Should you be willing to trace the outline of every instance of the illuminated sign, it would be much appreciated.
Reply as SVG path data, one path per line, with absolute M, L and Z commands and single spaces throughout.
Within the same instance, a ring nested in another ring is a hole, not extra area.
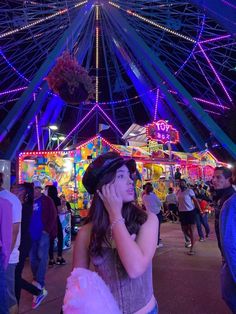
M 164 144 L 165 144 L 168 142 L 172 143 L 176 143 L 179 142 L 179 133 L 173 126 L 169 124 L 165 121 L 163 120 L 159 120 L 147 125 L 146 126 L 146 130 L 147 138 L 153 140 L 155 140 Z

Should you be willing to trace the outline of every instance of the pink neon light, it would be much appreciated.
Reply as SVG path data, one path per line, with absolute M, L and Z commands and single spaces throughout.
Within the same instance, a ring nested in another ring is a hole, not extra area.
M 157 88 L 156 97 L 155 107 L 154 112 L 154 121 L 156 121 L 157 117 L 157 112 L 159 100 L 159 88 Z
M 221 102 L 215 92 L 209 81 L 204 72 L 201 66 L 197 60 L 198 59 L 194 56 L 193 56 L 195 61 L 196 61 L 197 64 L 200 69 L 200 70 L 209 86 L 211 90 L 215 96 L 221 106 L 222 106 Z
M 224 109 L 229 109 L 231 108 L 226 106 L 220 105 L 218 104 L 207 100 L 195 97 L 193 97 L 194 99 L 200 102 L 216 106 L 216 107 L 220 107 Z
M 59 144 L 56 148 L 57 151 L 61 145 L 69 138 L 67 137 L 70 137 L 75 131 L 87 118 L 94 110 L 96 107 L 95 105 L 84 117 L 70 132 L 62 142 L 60 143 Z
M 225 93 L 227 96 L 230 102 L 232 102 L 232 99 L 228 93 L 225 87 L 218 74 L 214 68 L 210 60 L 206 54 L 200 43 L 198 43 L 198 45 L 201 51 L 208 63 L 215 75 L 224 91 L 225 91 Z
M 123 136 L 123 134 L 120 130 L 109 117 L 104 111 L 97 103 L 96 105 L 98 108 L 104 115 L 112 125 L 120 134 L 121 135 Z
M 228 35 L 224 35 L 217 37 L 205 40 L 199 42 L 200 44 L 205 43 L 207 43 L 217 41 L 223 39 L 225 39 L 231 37 L 231 36 L 229 33 Z
M 163 120 L 159 120 L 147 125 L 146 126 L 146 136 L 151 139 L 162 143 L 165 144 L 169 142 L 171 143 L 175 143 L 179 142 L 179 133 L 174 127 Z

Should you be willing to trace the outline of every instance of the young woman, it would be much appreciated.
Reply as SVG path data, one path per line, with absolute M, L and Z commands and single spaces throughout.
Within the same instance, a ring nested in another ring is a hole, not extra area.
M 57 236 L 58 240 L 57 247 L 57 259 L 55 262 L 54 257 L 53 251 L 54 249 L 54 239 L 53 239 L 50 240 L 49 257 L 50 258 L 49 262 L 49 266 L 53 266 L 55 264 L 59 265 L 63 265 L 67 263 L 66 262 L 64 258 L 62 257 L 63 245 L 63 235 L 62 224 L 61 224 L 59 216 L 57 216 L 57 229 L 58 231 Z M 47 189 L 47 195 L 53 200 L 58 212 L 58 214 L 61 208 L 61 201 L 59 197 L 58 196 L 58 192 L 56 186 L 50 185 L 46 187 Z
M 87 223 L 79 230 L 74 249 L 74 254 L 73 267 L 89 268 L 90 262 L 94 265 L 95 270 L 102 278 L 109 287 L 123 314 L 154 314 L 158 313 L 156 300 L 153 294 L 152 275 L 152 259 L 156 250 L 158 229 L 158 221 L 156 216 L 150 212 L 147 213 L 135 206 L 133 202 L 135 194 L 133 181 L 130 175 L 135 172 L 136 166 L 134 160 L 125 160 L 116 153 L 110 152 L 100 156 L 91 163 L 87 169 L 83 178 L 83 183 L 88 192 L 94 195 L 91 206 Z

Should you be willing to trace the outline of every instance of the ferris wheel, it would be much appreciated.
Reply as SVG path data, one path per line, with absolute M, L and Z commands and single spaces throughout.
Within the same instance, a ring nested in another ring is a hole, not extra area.
M 2 1 L 0 12 L 0 66 L 1 70 L 0 95 L 1 116 L 0 135 L 3 142 L 9 138 L 13 139 L 6 150 L 6 157 L 12 159 L 17 150 L 34 149 L 37 145 L 36 136 L 44 136 L 43 128 L 50 123 L 58 123 L 63 133 L 70 134 L 61 147 L 97 134 L 99 123 L 108 123 L 111 127 L 108 136 L 114 141 L 119 141 L 122 135 L 133 122 L 144 124 L 159 118 L 168 120 L 180 130 L 182 149 L 187 150 L 194 145 L 200 150 L 204 148 L 209 133 L 213 134 L 222 145 L 233 155 L 236 146 L 217 124 L 217 120 L 233 108 L 233 101 L 236 92 L 234 75 L 235 59 L 235 39 L 220 25 L 199 8 L 185 1 L 164 0 L 158 1 L 64 1 Z M 75 105 L 64 102 L 48 88 L 45 79 L 59 56 L 68 49 L 96 80 L 95 99 Z M 34 128 L 37 123 L 40 127 Z

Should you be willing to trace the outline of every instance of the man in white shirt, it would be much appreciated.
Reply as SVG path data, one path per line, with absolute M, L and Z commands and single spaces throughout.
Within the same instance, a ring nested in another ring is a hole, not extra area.
M 180 189 L 177 193 L 178 204 L 179 208 L 179 216 L 183 233 L 189 237 L 191 242 L 190 250 L 187 255 L 194 255 L 195 253 L 193 249 L 195 241 L 194 235 L 195 215 L 195 208 L 200 208 L 199 204 L 196 198 L 193 190 L 188 188 L 187 185 L 186 180 L 182 179 L 180 181 Z
M 3 179 L 4 177 L 2 173 L 0 173 L 0 197 L 9 201 L 12 205 L 12 222 L 13 226 L 12 242 L 11 253 L 8 266 L 6 271 L 7 289 L 7 294 L 9 310 L 9 314 L 17 314 L 18 310 L 17 301 L 15 295 L 15 271 L 16 265 L 19 260 L 19 250 L 18 250 L 20 243 L 20 229 L 22 210 L 22 206 L 20 200 L 12 193 L 2 187 L 3 183 Z

